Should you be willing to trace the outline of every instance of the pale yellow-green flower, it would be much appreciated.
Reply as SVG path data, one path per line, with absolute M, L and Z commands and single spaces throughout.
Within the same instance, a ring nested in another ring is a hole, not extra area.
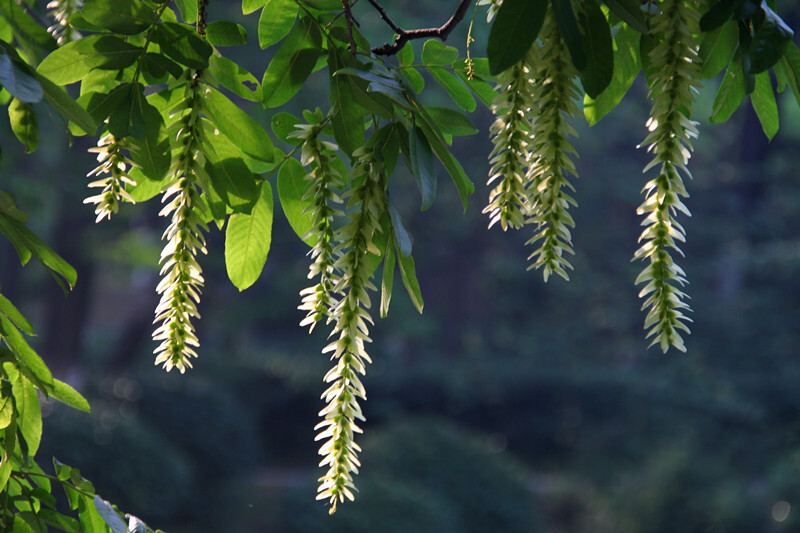
M 536 102 L 536 112 L 531 115 L 530 163 L 525 181 L 527 185 L 528 207 L 526 222 L 534 226 L 535 234 L 526 244 L 539 246 L 528 258 L 532 262 L 529 269 L 541 268 L 545 282 L 554 273 L 569 280 L 567 271 L 573 268 L 565 255 L 574 254 L 570 228 L 574 228 L 574 220 L 567 209 L 577 203 L 568 192 L 575 190 L 568 178 L 569 173 L 577 177 L 576 168 L 569 154 L 577 154 L 568 139 L 577 134 L 566 118 L 578 115 L 579 111 L 576 103 L 579 93 L 576 83 L 578 73 L 572 64 L 568 49 L 550 8 L 542 28 L 540 41 L 533 45 L 528 55 L 532 76 L 533 96 Z
M 307 279 L 319 278 L 316 284 L 301 291 L 302 302 L 298 309 L 307 311 L 307 316 L 299 323 L 303 327 L 308 326 L 311 332 L 315 325 L 329 315 L 329 311 L 337 302 L 333 290 L 338 280 L 334 265 L 337 258 L 335 247 L 333 222 L 335 217 L 343 215 L 341 208 L 342 201 L 335 191 L 345 186 L 341 174 L 330 164 L 338 147 L 319 138 L 322 129 L 322 125 L 299 125 L 298 130 L 291 135 L 302 140 L 301 163 L 305 166 L 311 168 L 305 179 L 311 183 L 304 199 L 312 202 L 306 212 L 312 216 L 312 227 L 306 238 L 313 237 L 313 244 L 309 253 L 312 260 Z
M 132 164 L 130 160 L 120 151 L 120 147 L 113 135 L 109 133 L 99 139 L 97 147 L 90 148 L 89 152 L 97 153 L 98 166 L 86 175 L 89 177 L 96 176 L 100 178 L 89 183 L 87 187 L 104 189 L 100 194 L 88 197 L 84 200 L 84 204 L 95 204 L 96 222 L 100 222 L 104 217 L 110 219 L 111 215 L 118 212 L 120 201 L 135 202 L 125 188 L 125 184 L 135 186 L 136 182 L 128 176 L 128 171 Z
M 182 373 L 192 367 L 190 359 L 198 356 L 194 348 L 200 346 L 191 320 L 199 317 L 197 306 L 204 281 L 201 268 L 196 258 L 198 252 L 207 253 L 203 231 L 208 229 L 198 213 L 207 209 L 194 182 L 199 174 L 204 174 L 205 157 L 200 144 L 203 134 L 199 118 L 200 98 L 198 86 L 194 84 L 187 86 L 187 97 L 173 109 L 171 118 L 176 119 L 168 131 L 176 139 L 172 163 L 167 179 L 169 184 L 163 194 L 161 216 L 170 217 L 170 223 L 162 237 L 166 242 L 161 254 L 161 280 L 156 289 L 161 298 L 155 313 L 156 317 L 154 322 L 161 323 L 153 333 L 153 339 L 161 342 L 154 351 L 156 355 L 155 365 L 161 364 L 168 371 L 175 367 Z
M 366 364 L 371 361 L 364 344 L 370 342 L 368 324 L 373 322 L 368 311 L 371 306 L 369 291 L 377 290 L 370 279 L 374 269 L 369 254 L 380 254 L 374 240 L 380 229 L 380 217 L 385 205 L 385 182 L 382 163 L 378 161 L 370 147 L 362 147 L 353 152 L 357 160 L 351 176 L 351 188 L 342 196 L 351 212 L 348 222 L 335 232 L 337 257 L 334 267 L 341 275 L 334 289 L 340 296 L 327 321 L 334 325 L 330 335 L 334 340 L 322 350 L 330 355 L 335 364 L 323 379 L 330 387 L 321 395 L 327 405 L 319 414 L 325 419 L 314 428 L 321 431 L 315 439 L 325 441 L 319 451 L 323 458 L 319 465 L 329 469 L 319 480 L 317 500 L 327 500 L 331 505 L 330 512 L 335 513 L 338 501 L 353 500 L 355 487 L 353 479 L 360 466 L 357 455 L 361 450 L 354 440 L 354 434 L 363 432 L 356 422 L 365 420 L 358 399 L 366 400 L 366 393 L 359 376 L 366 373 Z
M 698 136 L 697 124 L 690 119 L 694 91 L 699 85 L 696 74 L 698 69 L 697 45 L 693 36 L 699 31 L 698 22 L 699 16 L 694 3 L 681 0 L 665 0 L 660 3 L 660 11 L 652 19 L 653 33 L 660 36 L 650 54 L 654 74 L 651 89 L 653 104 L 647 126 L 650 133 L 642 143 L 654 157 L 643 171 L 655 168 L 659 174 L 644 185 L 645 200 L 636 212 L 645 217 L 642 223 L 645 228 L 639 239 L 641 246 L 635 253 L 634 260 L 648 260 L 648 265 L 637 278 L 636 284 L 646 284 L 639 294 L 645 300 L 641 309 L 648 309 L 644 326 L 648 331 L 647 336 L 665 352 L 672 346 L 681 351 L 686 350 L 680 331 L 690 333 L 685 323 L 692 321 L 685 313 L 689 308 L 682 287 L 687 283 L 684 272 L 673 260 L 672 251 L 682 255 L 677 243 L 685 241 L 685 231 L 675 218 L 678 212 L 691 216 L 682 199 L 688 196 L 681 173 L 691 178 L 687 165 L 692 149 L 691 139 Z

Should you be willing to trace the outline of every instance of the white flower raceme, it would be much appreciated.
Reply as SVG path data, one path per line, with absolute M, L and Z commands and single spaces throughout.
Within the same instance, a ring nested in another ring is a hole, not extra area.
M 321 395 L 327 404 L 320 414 L 325 419 L 314 428 L 321 431 L 315 440 L 326 440 L 318 452 L 324 456 L 319 466 L 328 467 L 326 474 L 320 478 L 317 500 L 329 500 L 331 514 L 336 511 L 337 502 L 354 499 L 353 475 L 357 473 L 360 465 L 357 455 L 361 450 L 354 440 L 354 434 L 363 432 L 356 422 L 365 420 L 358 400 L 366 400 L 366 393 L 359 376 L 366 373 L 366 364 L 371 362 L 364 343 L 371 342 L 367 323 L 372 323 L 369 311 L 371 304 L 369 292 L 377 289 L 370 280 L 374 269 L 369 253 L 381 253 L 373 240 L 381 230 L 379 220 L 385 205 L 385 185 L 382 165 L 369 147 L 361 147 L 354 152 L 357 162 L 351 176 L 351 189 L 342 195 L 352 212 L 348 223 L 336 232 L 337 250 L 336 270 L 342 274 L 334 289 L 341 297 L 330 311 L 329 322 L 334 324 L 330 337 L 335 339 L 323 349 L 323 353 L 330 353 L 335 364 L 323 379 L 331 386 Z
M 495 98 L 492 107 L 496 118 L 490 129 L 494 147 L 489 157 L 491 166 L 487 185 L 494 185 L 489 195 L 489 202 L 482 212 L 488 214 L 490 218 L 489 228 L 499 222 L 502 229 L 522 227 L 527 210 L 526 179 L 526 169 L 529 163 L 531 138 L 530 117 L 536 112 L 532 97 L 533 86 L 530 77 L 530 66 L 524 59 L 501 74 L 498 87 L 499 93 Z
M 81 34 L 70 24 L 70 17 L 77 12 L 83 7 L 83 0 L 51 0 L 46 7 L 50 10 L 48 13 L 57 23 L 47 28 L 48 32 L 56 39 L 59 45 L 63 45 L 74 40 L 81 39 Z
M 568 210 L 570 205 L 576 205 L 575 199 L 565 190 L 575 190 L 567 178 L 568 174 L 577 176 L 575 166 L 570 157 L 570 153 L 577 154 L 567 138 L 578 135 L 566 119 L 579 114 L 576 102 L 580 95 L 575 82 L 578 74 L 571 61 L 568 49 L 550 8 L 542 28 L 540 41 L 533 45 L 529 54 L 536 105 L 536 113 L 531 115 L 530 165 L 526 179 L 528 202 L 528 215 L 526 222 L 535 226 L 535 234 L 526 244 L 539 246 L 528 258 L 533 262 L 528 269 L 541 268 L 545 282 L 553 272 L 568 280 L 567 270 L 573 268 L 565 256 L 573 252 L 570 228 L 574 227 L 574 221 Z
M 303 200 L 313 200 L 307 212 L 312 215 L 312 227 L 306 237 L 313 237 L 313 245 L 310 254 L 312 260 L 307 279 L 319 278 L 316 284 L 301 291 L 302 302 L 298 309 L 308 311 L 306 316 L 299 324 L 313 331 L 314 326 L 329 314 L 330 309 L 337 304 L 333 291 L 338 279 L 334 267 L 337 256 L 335 248 L 333 218 L 343 214 L 340 207 L 342 202 L 335 191 L 344 187 L 344 182 L 339 172 L 330 164 L 338 149 L 336 145 L 318 139 L 322 129 L 321 125 L 300 125 L 298 130 L 291 135 L 302 140 L 301 164 L 312 168 L 305 178 L 311 185 Z
M 686 348 L 679 331 L 690 332 L 685 323 L 692 320 L 684 314 L 690 308 L 684 300 L 689 297 L 680 289 L 687 283 L 684 272 L 674 261 L 670 249 L 682 255 L 676 241 L 685 241 L 685 230 L 674 218 L 678 211 L 691 215 L 681 199 L 688 196 L 681 173 L 691 178 L 687 165 L 692 148 L 691 139 L 698 136 L 697 123 L 690 119 L 690 112 L 693 102 L 692 92 L 699 86 L 696 75 L 698 67 L 697 45 L 693 36 L 699 32 L 699 15 L 694 4 L 683 0 L 665 0 L 660 3 L 660 11 L 652 20 L 654 34 L 662 36 L 650 54 L 654 74 L 651 89 L 653 105 L 647 125 L 650 132 L 642 143 L 654 157 L 643 171 L 656 168 L 659 174 L 644 185 L 645 200 L 636 212 L 645 216 L 642 225 L 646 227 L 638 240 L 643 243 L 634 256 L 634 260 L 648 260 L 649 264 L 636 279 L 637 284 L 646 283 L 639 296 L 645 299 L 642 309 L 648 309 L 644 327 L 650 331 L 646 335 L 665 352 L 672 346 L 683 352 Z
M 127 173 L 132 164 L 128 158 L 124 156 L 114 136 L 109 133 L 99 139 L 97 147 L 89 149 L 89 152 L 97 153 L 98 166 L 86 175 L 86 177 L 107 175 L 88 184 L 89 188 L 103 188 L 102 192 L 98 195 L 87 197 L 83 203 L 88 204 L 95 204 L 96 222 L 100 222 L 104 217 L 110 219 L 111 215 L 118 212 L 120 201 L 135 202 L 125 188 L 126 184 L 135 186 L 136 182 L 131 179 Z
M 166 242 L 161 254 L 161 280 L 156 289 L 161 298 L 155 312 L 155 322 L 161 322 L 153 334 L 153 339 L 161 342 L 154 351 L 156 355 L 155 365 L 161 364 L 168 372 L 175 366 L 182 374 L 187 367 L 192 368 L 190 357 L 197 357 L 195 349 L 199 344 L 191 319 L 199 317 L 197 306 L 204 281 L 201 268 L 196 259 L 197 252 L 207 253 L 203 231 L 208 229 L 198 213 L 207 209 L 194 182 L 198 174 L 204 173 L 203 167 L 205 160 L 200 144 L 202 136 L 198 112 L 200 104 L 196 86 L 187 87 L 188 97 L 174 108 L 172 118 L 178 118 L 169 131 L 174 135 L 179 149 L 175 151 L 168 178 L 169 184 L 162 198 L 163 207 L 159 215 L 170 218 L 170 223 L 162 237 Z

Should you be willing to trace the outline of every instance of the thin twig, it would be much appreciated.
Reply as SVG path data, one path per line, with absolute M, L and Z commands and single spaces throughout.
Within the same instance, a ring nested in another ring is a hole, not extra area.
M 444 41 L 455 27 L 463 18 L 472 0 L 461 0 L 453 16 L 443 25 L 439 27 L 410 30 L 404 30 L 397 25 L 392 20 L 386 13 L 383 7 L 375 0 L 369 0 L 370 4 L 378 11 L 381 17 L 397 35 L 393 44 L 386 43 L 380 47 L 372 48 L 372 52 L 378 55 L 393 55 L 399 52 L 408 40 L 429 37 L 434 37 Z
M 353 35 L 352 31 L 353 17 L 351 9 L 350 0 L 342 0 L 342 3 L 344 11 L 347 27 L 347 36 L 348 36 L 350 52 L 355 55 L 356 53 L 356 44 Z

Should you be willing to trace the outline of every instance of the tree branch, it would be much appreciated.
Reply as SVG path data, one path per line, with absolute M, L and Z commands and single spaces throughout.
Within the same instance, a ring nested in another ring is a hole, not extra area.
M 385 43 L 383 46 L 374 48 L 371 51 L 377 55 L 393 55 L 399 52 L 408 40 L 429 37 L 434 37 L 444 41 L 455 27 L 463 18 L 472 0 L 461 0 L 453 16 L 443 25 L 439 27 L 410 30 L 404 30 L 397 25 L 386 13 L 384 8 L 375 0 L 368 0 L 371 5 L 379 12 L 381 19 L 385 21 L 396 34 L 397 34 L 393 44 Z
M 343 7 L 346 21 L 350 52 L 355 55 L 356 53 L 356 44 L 353 36 L 352 29 L 352 25 L 354 21 L 351 9 L 351 5 L 350 0 L 342 0 Z

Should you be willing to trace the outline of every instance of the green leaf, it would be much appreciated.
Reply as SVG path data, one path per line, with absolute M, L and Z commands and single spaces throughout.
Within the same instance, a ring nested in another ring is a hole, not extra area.
M 320 53 L 321 43 L 321 36 L 317 27 L 306 19 L 302 19 L 300 24 L 293 27 L 286 39 L 270 62 L 265 72 L 262 82 L 263 103 L 265 107 L 276 107 L 284 104 L 294 96 L 314 69 Z
M 28 335 L 34 335 L 34 331 L 32 325 L 6 297 L 0 294 L 0 311 L 6 315 L 13 325 L 23 332 Z
M 130 146 L 129 151 L 132 159 L 139 167 L 144 175 L 150 180 L 160 181 L 168 171 L 171 161 L 171 147 L 164 130 L 163 116 L 155 106 L 150 103 L 152 95 L 145 100 L 143 93 L 137 93 L 134 102 L 137 107 L 137 114 L 142 117 L 144 129 L 143 137 L 129 139 Z
M 433 68 L 429 70 L 434 79 L 445 89 L 457 106 L 469 112 L 473 112 L 476 108 L 476 103 L 470 92 L 455 74 L 442 69 Z
M 459 53 L 456 48 L 444 45 L 441 41 L 435 39 L 431 39 L 424 42 L 421 58 L 422 62 L 427 66 L 450 66 L 454 61 L 458 59 Z
M 0 331 L 2 331 L 3 340 L 13 354 L 18 367 L 22 374 L 29 379 L 35 382 L 39 388 L 46 392 L 52 388 L 53 384 L 53 377 L 45 363 L 41 358 L 30 346 L 19 331 L 5 315 L 0 314 Z
M 789 85 L 799 105 L 800 103 L 800 50 L 793 42 L 787 49 L 785 54 L 781 60 L 776 65 L 775 71 L 779 82 L 779 88 L 785 88 L 785 85 Z
M 402 66 L 409 66 L 413 64 L 414 60 L 414 52 L 411 40 L 406 42 L 406 43 L 396 55 L 399 63 Z
M 700 79 L 709 79 L 716 76 L 730 63 L 738 42 L 738 29 L 735 22 L 731 21 L 705 34 L 699 50 L 699 56 L 701 63 L 701 69 L 698 75 Z
M 273 216 L 273 201 L 272 190 L 269 182 L 263 182 L 260 197 L 250 214 L 235 214 L 230 217 L 226 231 L 225 250 L 225 259 L 228 276 L 234 285 L 241 291 L 252 285 L 259 277 L 267 259 L 271 243 L 271 236 Z
M 623 26 L 618 32 L 614 41 L 614 72 L 611 82 L 607 88 L 594 99 L 587 94 L 584 99 L 584 114 L 589 124 L 594 125 L 604 116 L 616 107 L 623 98 L 635 80 L 641 68 L 639 54 L 639 42 L 640 34 L 629 26 Z
M 225 203 L 233 209 L 234 213 L 250 213 L 259 198 L 260 192 L 257 181 L 257 176 L 252 173 L 242 159 L 227 158 L 218 160 L 212 162 L 210 175 L 213 186 Z
M 274 115 L 271 121 L 271 126 L 274 133 L 281 141 L 291 144 L 298 144 L 301 142 L 298 138 L 289 137 L 289 134 L 298 129 L 296 125 L 303 123 L 303 121 L 290 113 L 280 112 Z
M 524 58 L 542 27 L 547 9 L 548 0 L 505 0 L 501 5 L 497 13 L 488 38 L 487 51 L 491 74 L 495 75 L 504 71 Z
M 431 147 L 433 151 L 445 167 L 453 180 L 458 190 L 461 197 L 464 210 L 466 212 L 468 198 L 474 191 L 474 186 L 464 171 L 460 163 L 448 150 L 444 140 L 438 132 L 435 125 L 427 114 L 419 107 L 417 117 L 420 119 L 419 124 L 420 128 Z
M 247 33 L 244 27 L 236 23 L 228 21 L 214 21 L 207 24 L 206 29 L 206 36 L 209 42 L 215 46 L 233 46 L 246 44 L 247 38 Z
M 274 146 L 267 132 L 251 117 L 221 93 L 213 88 L 208 88 L 205 94 L 205 104 L 215 124 L 222 133 L 242 150 L 245 154 L 262 161 L 270 162 L 274 160 Z
M 4 491 L 12 470 L 12 460 L 7 451 L 5 450 L 0 450 L 0 491 Z
M 313 225 L 313 218 L 307 208 L 312 204 L 312 199 L 305 197 L 312 184 L 306 177 L 306 172 L 302 165 L 296 159 L 288 159 L 282 166 L 278 175 L 278 194 L 283 211 L 291 227 L 300 238 L 310 246 L 314 244 L 314 236 L 307 236 Z
M 725 24 L 728 20 L 732 19 L 736 11 L 736 1 L 726 0 L 722 0 L 714 4 L 700 19 L 700 28 L 702 32 L 709 32 Z
M 51 51 L 57 49 L 57 44 L 55 40 L 38 21 L 34 20 L 26 11 L 33 11 L 21 2 L 13 0 L 3 0 L 0 4 L 0 12 L 3 18 L 4 26 L 10 30 L 27 57 L 26 63 L 36 66 L 41 60 L 42 51 Z M 12 40 L 10 35 L 7 42 Z
M 402 281 L 407 291 L 412 302 L 419 313 L 423 312 L 424 303 L 415 270 L 415 263 L 411 255 L 405 256 L 399 255 L 398 257 Z
M 411 163 L 411 169 L 416 181 L 422 197 L 422 203 L 421 210 L 426 210 L 433 205 L 437 192 L 437 178 L 434 165 L 433 153 L 424 133 L 419 127 L 415 126 L 409 131 L 409 159 Z
M 410 256 L 412 252 L 412 243 L 409 235 L 402 223 L 401 216 L 393 206 L 389 203 L 388 207 L 388 211 L 392 227 L 392 232 L 395 238 L 397 247 L 399 250 L 402 257 Z
M 26 265 L 30 259 L 32 255 L 30 250 L 27 246 L 27 242 L 19 231 L 19 222 L 5 213 L 0 213 L 0 231 L 13 245 L 19 257 L 22 266 Z
M 97 129 L 97 126 L 90 114 L 69 96 L 64 90 L 45 78 L 37 74 L 37 78 L 44 92 L 44 98 L 53 108 L 65 118 L 72 122 L 87 134 L 93 135 Z
M 585 69 L 587 59 L 583 45 L 581 34 L 572 6 L 572 0 L 552 0 L 553 12 L 561 34 L 569 50 L 573 65 L 579 70 Z
M 59 529 L 68 533 L 84 533 L 79 522 L 74 518 L 66 516 L 47 508 L 41 508 L 37 514 L 38 517 L 47 523 Z
M 87 400 L 71 386 L 57 379 L 53 379 L 53 387 L 47 391 L 49 395 L 56 399 L 73 408 L 79 410 L 86 412 L 90 412 L 90 406 Z
M 29 105 L 20 101 L 16 98 L 13 98 L 8 107 L 8 111 L 11 127 L 13 132 L 18 139 L 26 148 L 25 152 L 28 153 L 35 151 L 38 145 L 38 121 L 35 113 Z
M 129 176 L 136 182 L 135 186 L 126 185 L 126 189 L 129 193 L 135 202 L 140 203 L 144 202 L 154 197 L 160 193 L 164 186 L 162 182 L 148 178 L 144 174 L 141 169 L 134 167 L 129 172 Z
M 482 76 L 480 70 L 485 63 L 488 76 L 488 60 L 484 59 L 473 59 L 473 74 L 471 79 L 467 68 L 466 59 L 457 60 L 454 64 L 454 71 L 481 101 L 486 107 L 491 108 L 492 102 L 497 94 L 493 85 L 487 82 Z
M 329 85 L 330 90 L 329 94 L 332 116 L 332 125 L 335 138 L 339 146 L 348 156 L 352 156 L 354 150 L 364 144 L 365 129 L 364 112 L 352 93 L 350 81 L 347 76 L 334 76 L 337 70 L 344 67 L 344 60 L 338 50 L 333 44 L 329 42 L 329 70 L 330 74 Z
M 711 116 L 709 122 L 726 122 L 731 116 L 739 107 L 746 93 L 746 85 L 744 76 L 738 63 L 732 62 L 729 66 L 718 91 L 713 103 Z
M 136 0 L 86 0 L 81 11 L 82 17 L 90 23 L 113 32 L 128 35 L 138 34 L 157 22 L 156 13 L 146 5 Z
M 294 0 L 268 0 L 258 2 L 264 4 L 264 8 L 261 13 L 258 26 L 258 35 L 260 48 L 264 49 L 277 43 L 287 36 L 292 28 L 297 17 L 299 7 Z
M 17 224 L 17 229 L 19 233 L 25 240 L 25 244 L 35 258 L 53 274 L 60 276 L 63 280 L 67 282 L 69 288 L 73 288 L 77 278 L 77 274 L 74 268 L 56 253 L 35 234 L 25 226 Z M 57 276 L 56 281 L 61 281 Z
M 585 92 L 592 98 L 596 98 L 611 82 L 613 75 L 614 60 L 613 43 L 608 22 L 599 5 L 593 0 L 585 0 L 584 5 L 584 13 L 580 18 L 580 23 L 583 30 L 583 40 L 588 59 L 586 68 L 580 71 Z
M 497 13 L 488 38 L 487 51 L 491 74 L 495 75 L 504 71 L 524 58 L 542 27 L 547 9 L 548 0 L 505 0 L 501 5 Z
M 94 497 L 94 505 L 104 522 L 106 523 L 113 533 L 128 533 L 128 528 L 120 516 L 110 503 L 96 495 Z
M 178 23 L 165 22 L 156 26 L 153 36 L 153 41 L 159 45 L 164 54 L 181 64 L 193 69 L 203 69 L 207 67 L 209 58 L 213 51 L 212 47 L 192 29 Z
M 261 95 L 259 82 L 251 73 L 237 63 L 216 53 L 209 58 L 209 63 L 208 72 L 223 86 L 238 96 L 251 101 L 261 101 Z
M 80 81 L 91 71 L 93 65 L 87 55 L 91 50 L 90 46 L 102 36 L 98 34 L 75 41 L 69 42 L 50 53 L 37 67 L 39 74 L 48 78 L 53 82 L 59 85 L 64 85 Z
M 33 457 L 38 449 L 41 440 L 42 430 L 42 424 L 41 407 L 36 389 L 31 381 L 26 377 L 26 373 L 20 365 L 21 374 L 12 383 L 13 394 L 15 398 L 15 403 L 19 418 L 18 422 L 19 430 L 27 445 L 29 456 Z M 3 329 L 6 330 L 6 324 L 3 322 Z M 50 384 L 52 384 L 52 377 L 50 377 Z
M 384 255 L 381 288 L 380 317 L 385 319 L 387 315 L 392 295 L 394 271 L 396 262 L 395 247 L 395 240 L 393 235 L 387 240 Z
M 460 136 L 477 134 L 478 130 L 473 125 L 467 116 L 460 112 L 449 108 L 433 106 L 426 106 L 425 109 L 439 128 L 441 132 L 446 134 Z
M 108 70 L 121 70 L 131 65 L 142 56 L 144 50 L 138 46 L 134 46 L 123 40 L 118 37 L 107 35 L 103 35 L 93 41 L 92 50 L 82 49 L 92 54 L 90 60 L 93 67 Z
M 242 0 L 242 10 L 244 15 L 249 14 L 261 8 L 266 4 L 268 0 Z
M 751 62 L 750 73 L 757 74 L 763 72 L 773 66 L 784 54 L 793 37 L 794 33 L 777 14 L 773 11 L 763 2 L 761 8 L 765 16 L 764 20 L 754 33 L 752 42 L 750 46 Z
M 756 84 L 755 89 L 751 95 L 751 102 L 761 124 L 763 130 L 768 139 L 772 139 L 779 130 L 779 117 L 777 105 L 770 76 L 768 72 L 762 72 L 756 75 Z
M 4 88 L 13 96 L 22 102 L 27 103 L 35 103 L 41 101 L 43 94 L 42 87 L 37 79 L 25 71 L 24 68 L 17 65 L 1 47 L 0 50 L 0 84 Z
M 196 22 L 198 14 L 198 2 L 195 0 L 175 0 L 175 3 L 178 7 L 183 21 L 189 24 L 193 24 Z
M 604 2 L 614 14 L 638 32 L 644 34 L 648 34 L 649 30 L 642 7 L 642 2 L 639 0 L 604 0 Z

